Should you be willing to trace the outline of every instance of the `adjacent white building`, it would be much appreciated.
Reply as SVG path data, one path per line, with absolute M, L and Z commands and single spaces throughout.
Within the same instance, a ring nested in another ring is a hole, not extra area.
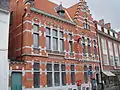
M 2 6 L 1 7 L 2 0 L 0 2 L 0 7 L 1 5 L 0 10 L 0 90 L 8 90 L 8 79 L 9 69 L 8 54 L 8 41 L 9 27 L 9 18 L 10 14 L 8 10 L 1 8 Z

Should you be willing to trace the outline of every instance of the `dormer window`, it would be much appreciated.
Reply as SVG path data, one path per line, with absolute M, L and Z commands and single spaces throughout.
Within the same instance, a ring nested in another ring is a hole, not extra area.
M 108 31 L 105 27 L 104 29 L 104 33 L 108 34 Z
M 36 0 L 26 0 L 25 4 L 26 3 L 30 3 L 30 6 L 34 6 L 34 1 Z
M 62 6 L 62 4 L 58 5 L 60 6 L 55 7 L 55 9 L 58 14 L 58 15 L 63 17 L 65 15 L 65 11 Z
M 113 36 L 113 32 L 111 31 L 110 31 L 110 36 L 114 37 Z
M 115 34 L 115 38 L 118 38 L 118 36 L 116 32 Z
M 97 24 L 97 29 L 101 31 L 102 30 L 100 25 Z

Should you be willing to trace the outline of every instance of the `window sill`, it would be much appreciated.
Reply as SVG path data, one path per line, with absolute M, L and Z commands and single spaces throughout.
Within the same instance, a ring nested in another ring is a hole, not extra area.
M 33 47 L 33 49 L 40 50 L 40 48 L 38 47 Z
M 50 55 L 60 56 L 64 57 L 66 55 L 64 54 L 66 53 L 57 51 L 47 50 L 49 56 Z
M 68 53 L 71 55 L 74 55 L 74 53 L 72 52 Z

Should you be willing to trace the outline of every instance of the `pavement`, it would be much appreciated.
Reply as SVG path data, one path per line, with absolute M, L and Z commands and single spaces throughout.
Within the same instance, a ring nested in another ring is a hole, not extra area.
M 118 86 L 114 86 L 112 87 L 103 89 L 106 90 L 120 90 Z

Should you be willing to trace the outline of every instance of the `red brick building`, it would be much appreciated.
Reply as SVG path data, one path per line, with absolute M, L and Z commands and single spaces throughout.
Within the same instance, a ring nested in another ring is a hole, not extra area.
M 11 0 L 11 10 L 12 22 L 10 28 L 9 52 L 10 63 L 10 67 L 9 86 L 12 90 L 16 90 L 17 87 L 21 87 L 17 90 L 59 90 L 59 89 L 66 90 L 70 88 L 75 90 L 77 82 L 83 85 L 81 86 L 86 88 L 90 86 L 90 81 L 96 79 L 99 83 L 99 69 L 98 50 L 96 33 L 94 23 L 89 10 L 86 2 L 83 0 L 69 8 L 63 8 L 61 3 L 59 6 L 54 3 L 47 0 L 19 0 L 17 1 Z
M 110 23 L 106 23 L 105 25 L 104 20 L 104 19 L 100 20 L 98 21 L 100 22 L 95 21 L 95 24 L 98 38 L 99 52 L 101 63 L 102 74 L 102 78 L 104 82 L 105 88 L 111 87 L 111 85 L 115 85 L 115 84 L 119 83 L 120 74 L 119 69 L 120 71 L 120 41 L 118 37 L 118 33 L 114 31 L 111 27 L 111 24 Z

